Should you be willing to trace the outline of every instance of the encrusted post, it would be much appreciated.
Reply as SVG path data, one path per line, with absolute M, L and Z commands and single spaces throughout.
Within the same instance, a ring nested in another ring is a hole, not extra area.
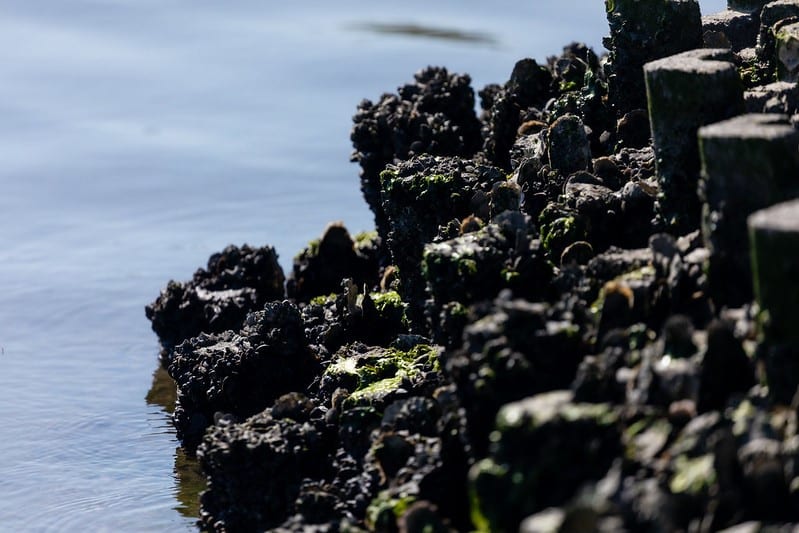
M 589 141 L 586 135 L 584 124 L 579 117 L 572 115 L 567 115 L 559 118 L 550 126 L 548 138 L 548 150 L 551 166 L 566 175 L 581 171 L 585 171 L 591 163 L 591 154 Z
M 799 22 L 793 22 L 780 27 L 775 32 L 776 63 L 777 67 L 777 75 L 779 80 L 794 83 L 799 79 Z
M 751 241 L 755 294 L 760 307 L 761 339 L 761 351 L 765 357 L 767 377 L 770 391 L 779 402 L 790 403 L 796 393 L 799 382 L 799 267 L 799 200 L 792 200 L 757 212 L 749 217 L 748 221 Z
M 765 5 L 760 12 L 760 26 L 757 45 L 757 56 L 760 61 L 767 62 L 772 68 L 777 61 L 775 47 L 775 35 L 781 21 L 794 17 L 799 16 L 799 0 L 775 0 Z
M 727 6 L 729 10 L 741 11 L 750 13 L 759 11 L 764 5 L 768 3 L 768 0 L 727 0 Z
M 630 0 L 605 0 L 610 36 L 603 42 L 610 52 L 607 67 L 610 98 L 619 117 L 631 110 L 647 107 L 642 68 L 646 62 L 702 46 L 702 28 L 699 4 L 694 0 L 664 0 L 652 1 Z
M 703 37 L 706 47 L 719 47 L 724 48 L 728 47 L 737 52 L 743 49 L 755 46 L 759 30 L 759 13 L 730 8 L 713 14 L 702 16 L 702 25 Z M 710 43 L 718 43 L 717 45 Z
M 799 132 L 790 125 L 787 116 L 774 114 L 748 114 L 700 128 L 699 141 L 702 163 L 701 189 L 705 200 L 702 215 L 702 229 L 706 245 L 710 252 L 708 270 L 711 296 L 718 305 L 740 306 L 752 299 L 751 275 L 746 220 L 751 213 L 783 200 L 791 188 L 789 181 L 796 181 L 799 174 Z
M 697 131 L 700 126 L 729 118 L 742 113 L 744 109 L 742 84 L 728 49 L 698 49 L 648 63 L 644 68 L 658 179 L 660 185 L 659 212 L 670 232 L 683 233 L 694 229 L 699 225 L 700 207 L 697 191 L 699 163 Z
M 761 33 L 761 39 L 763 36 L 763 32 L 771 28 L 777 23 L 782 20 L 799 15 L 799 0 L 775 0 L 764 5 L 760 13 Z

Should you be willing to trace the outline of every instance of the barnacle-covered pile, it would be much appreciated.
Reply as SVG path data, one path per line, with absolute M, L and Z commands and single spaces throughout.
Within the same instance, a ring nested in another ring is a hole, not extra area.
M 213 531 L 635 531 L 720 530 L 748 521 L 752 531 L 799 521 L 799 430 L 795 397 L 799 383 L 799 341 L 790 325 L 798 315 L 781 283 L 796 284 L 799 215 L 790 229 L 770 227 L 768 217 L 750 229 L 760 237 L 748 244 L 746 216 L 799 194 L 799 139 L 789 117 L 797 112 L 799 1 L 730 1 L 730 10 L 702 18 L 695 0 L 606 0 L 610 30 L 605 57 L 576 42 L 543 63 L 524 58 L 513 67 L 508 82 L 479 90 L 479 115 L 470 77 L 429 66 L 394 93 L 358 105 L 351 134 L 365 198 L 375 215 L 376 231 L 353 236 L 337 222 L 296 256 L 287 282 L 272 248 L 228 247 L 187 283 L 171 282 L 146 312 L 163 345 L 162 362 L 178 386 L 174 423 L 185 448 L 195 451 L 209 483 L 201 498 L 200 528 Z M 783 257 L 774 242 L 796 244 Z M 778 229 L 786 241 L 767 240 Z

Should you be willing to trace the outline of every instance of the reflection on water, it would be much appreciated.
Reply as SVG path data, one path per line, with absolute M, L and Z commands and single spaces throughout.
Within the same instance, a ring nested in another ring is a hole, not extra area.
M 163 367 L 160 364 L 153 374 L 152 385 L 147 394 L 145 399 L 148 405 L 156 405 L 162 407 L 164 411 L 170 414 L 174 411 L 177 393 L 175 383 Z
M 199 515 L 199 495 L 206 487 L 205 479 L 196 457 L 187 454 L 183 448 L 179 446 L 175 449 L 174 460 L 174 473 L 176 485 L 174 493 L 177 503 L 175 509 L 183 516 L 196 519 Z M 169 416 L 174 410 L 176 399 L 176 387 L 174 381 L 160 364 L 153 374 L 152 385 L 145 398 L 148 405 L 160 406 Z
M 188 455 L 182 447 L 177 447 L 175 453 L 175 462 L 174 473 L 176 478 L 177 484 L 175 496 L 178 502 L 175 508 L 181 515 L 191 518 L 198 518 L 200 510 L 199 496 L 206 488 L 206 479 L 202 472 L 196 457 Z
M 411 23 L 389 23 L 365 22 L 351 25 L 352 29 L 387 35 L 399 35 L 422 38 L 444 40 L 468 43 L 495 45 L 499 43 L 494 37 L 486 33 L 469 31 L 452 28 L 446 28 L 422 25 Z

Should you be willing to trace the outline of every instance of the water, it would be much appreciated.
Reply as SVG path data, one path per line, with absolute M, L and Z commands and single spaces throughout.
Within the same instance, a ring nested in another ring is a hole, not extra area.
M 371 229 L 372 221 L 358 190 L 357 168 L 348 162 L 350 117 L 360 98 L 373 98 L 407 81 L 417 69 L 433 63 L 473 75 L 474 87 L 506 80 L 516 59 L 528 56 L 544 59 L 574 38 L 600 49 L 606 29 L 602 3 L 597 0 L 465 1 L 382 3 L 362 1 L 282 3 L 248 0 L 222 2 L 207 0 L 4 0 L 0 22 L 0 302 L 0 529 L 7 531 L 176 531 L 192 529 L 201 478 L 179 449 L 168 419 L 170 385 L 155 369 L 158 346 L 142 311 L 169 279 L 188 279 L 210 254 L 230 243 L 277 246 L 284 268 L 290 267 L 290 258 L 330 220 L 343 220 L 352 231 Z M 719 1 L 703 3 L 705 13 L 722 8 Z

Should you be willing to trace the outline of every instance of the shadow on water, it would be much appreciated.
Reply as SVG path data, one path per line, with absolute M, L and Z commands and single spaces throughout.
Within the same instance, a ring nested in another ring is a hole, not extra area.
M 421 25 L 413 23 L 388 23 L 362 22 L 349 25 L 349 29 L 357 31 L 374 33 L 384 35 L 398 35 L 426 39 L 432 39 L 497 46 L 499 42 L 492 36 L 485 33 L 460 30 L 452 28 L 445 28 Z
M 182 516 L 193 518 L 199 518 L 199 495 L 206 487 L 206 481 L 196 458 L 192 455 L 187 454 L 183 448 L 179 446 L 175 450 L 173 471 L 176 483 L 175 494 L 177 501 L 176 509 Z M 148 405 L 160 406 L 166 414 L 170 415 L 174 411 L 177 394 L 175 384 L 164 368 L 160 364 L 153 374 L 152 385 L 145 398 Z

